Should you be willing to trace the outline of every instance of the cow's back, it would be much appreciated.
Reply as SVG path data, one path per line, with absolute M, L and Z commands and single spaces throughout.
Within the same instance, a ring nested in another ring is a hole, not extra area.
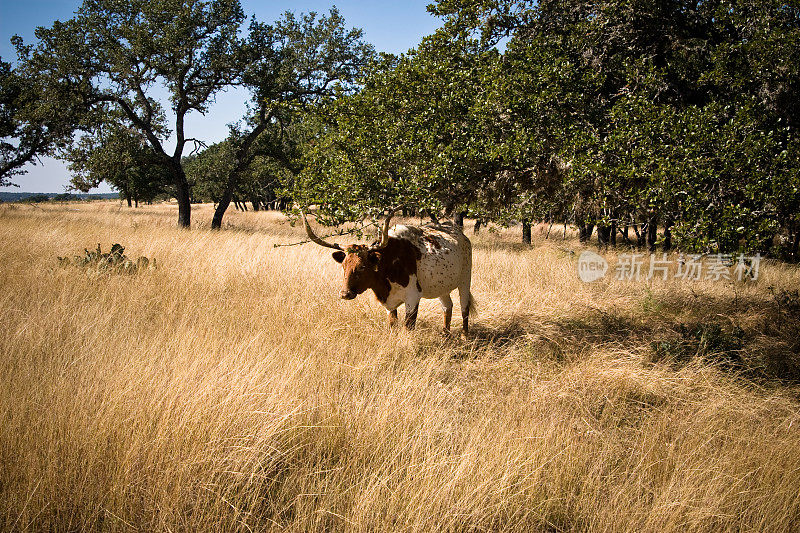
M 422 253 L 417 265 L 417 279 L 424 298 L 436 298 L 450 292 L 461 285 L 471 276 L 472 256 L 471 244 L 469 240 L 458 227 L 450 223 L 428 224 L 419 227 L 415 226 L 396 225 L 389 232 L 390 236 L 410 241 Z

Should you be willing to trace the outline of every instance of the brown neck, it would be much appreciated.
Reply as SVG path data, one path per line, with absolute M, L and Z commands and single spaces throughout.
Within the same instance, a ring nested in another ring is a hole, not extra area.
M 375 283 L 372 284 L 371 288 L 379 302 L 386 303 L 388 297 L 391 290 L 391 285 L 387 279 L 376 279 Z

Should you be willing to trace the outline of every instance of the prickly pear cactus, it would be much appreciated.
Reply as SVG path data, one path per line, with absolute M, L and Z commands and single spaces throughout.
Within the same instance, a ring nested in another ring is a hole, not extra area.
M 67 257 L 57 257 L 60 266 L 65 267 L 70 266 L 74 266 L 100 272 L 134 274 L 147 270 L 153 270 L 156 266 L 156 260 L 141 256 L 135 261 L 127 257 L 124 253 L 124 247 L 118 243 L 112 245 L 110 252 L 103 253 L 99 242 L 95 251 L 90 251 L 85 249 L 83 255 L 76 255 L 71 259 Z

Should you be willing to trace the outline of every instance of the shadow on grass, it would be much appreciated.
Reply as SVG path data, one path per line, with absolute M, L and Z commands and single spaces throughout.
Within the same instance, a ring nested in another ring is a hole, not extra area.
M 500 357 L 513 353 L 562 362 L 578 361 L 592 351 L 605 350 L 641 354 L 644 364 L 664 364 L 677 368 L 696 363 L 712 365 L 733 376 L 764 384 L 800 385 L 800 296 L 797 291 L 781 291 L 770 296 L 740 297 L 733 300 L 700 294 L 692 297 L 688 302 L 670 297 L 656 298 L 654 304 L 658 312 L 589 309 L 579 314 L 555 318 L 521 314 L 501 316 L 473 326 L 469 338 L 452 348 L 453 358 Z

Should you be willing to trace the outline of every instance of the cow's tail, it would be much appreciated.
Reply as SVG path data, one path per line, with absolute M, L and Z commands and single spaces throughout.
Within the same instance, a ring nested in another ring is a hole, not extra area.
M 472 293 L 470 292 L 469 296 L 468 311 L 468 315 L 471 317 L 476 317 L 478 313 L 478 307 L 475 299 Z

